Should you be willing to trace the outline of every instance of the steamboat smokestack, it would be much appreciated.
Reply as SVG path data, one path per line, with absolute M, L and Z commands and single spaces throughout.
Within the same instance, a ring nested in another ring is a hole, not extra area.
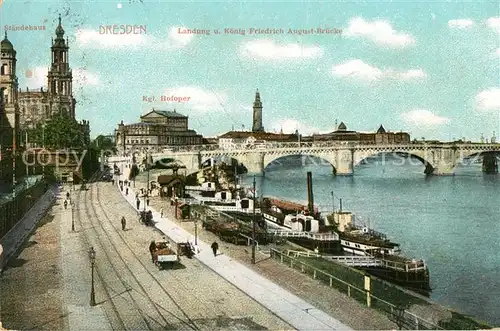
M 312 176 L 312 172 L 307 172 L 307 183 L 308 203 L 308 208 L 309 212 L 311 215 L 314 214 L 314 200 L 313 195 Z

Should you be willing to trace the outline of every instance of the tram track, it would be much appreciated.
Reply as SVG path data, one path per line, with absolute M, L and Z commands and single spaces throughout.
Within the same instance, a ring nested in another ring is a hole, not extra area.
M 160 323 L 160 328 L 153 326 L 147 317 L 154 320 L 143 311 L 132 294 L 132 287 L 123 280 L 124 274 L 118 270 L 111 257 L 97 229 L 95 222 L 92 221 L 93 216 L 91 215 L 87 193 L 91 193 L 91 188 L 89 191 L 85 191 L 83 203 L 84 209 L 83 213 L 81 208 L 79 208 L 79 222 L 82 228 L 85 228 L 82 219 L 82 214 L 89 222 L 91 227 L 83 231 L 83 236 L 88 246 L 97 248 L 99 256 L 106 256 L 107 263 L 96 261 L 96 265 L 95 269 L 98 276 L 103 285 L 107 300 L 105 301 L 110 303 L 118 321 L 118 328 L 112 327 L 118 330 L 148 330 L 165 329 Z M 89 230 L 92 230 L 96 233 L 93 241 L 88 234 Z M 96 174 L 89 182 L 89 184 L 93 183 L 98 176 Z M 116 290 L 116 283 L 121 284 L 122 290 Z M 80 201 L 80 192 L 78 196 Z M 110 292 L 114 292 L 112 296 Z M 90 207 L 92 205 L 90 200 Z M 139 322 L 137 317 L 140 318 Z
M 181 324 L 184 329 L 200 330 L 195 323 L 179 305 L 175 301 L 155 276 L 149 271 L 147 267 L 126 241 L 117 228 L 113 224 L 111 219 L 104 209 L 99 194 L 98 182 L 95 182 L 89 189 L 85 202 L 86 213 L 88 217 L 91 227 L 97 234 L 97 239 L 114 271 L 118 277 L 123 276 L 117 269 L 105 247 L 109 245 L 125 268 L 127 276 L 130 280 L 130 284 L 134 284 L 135 289 L 120 278 L 122 285 L 125 289 L 129 288 L 134 294 L 139 294 L 142 302 L 147 301 L 148 311 L 154 311 L 156 316 L 163 321 L 161 323 L 150 315 L 144 313 L 140 306 L 132 296 L 132 293 L 129 293 L 130 298 L 137 311 L 140 313 L 148 329 L 152 330 L 158 327 L 170 329 L 174 329 L 174 326 L 168 322 L 164 315 L 173 318 L 177 324 Z M 157 302 L 151 297 L 141 281 L 130 267 L 130 265 L 139 263 L 141 277 L 148 276 L 148 285 L 151 284 L 150 279 L 154 283 L 159 291 L 155 291 L 155 295 L 159 294 L 164 295 L 172 301 L 181 314 L 176 314 L 168 310 L 162 305 Z M 120 240 L 119 248 L 111 236 L 118 236 Z M 94 201 L 98 201 L 100 211 L 97 210 Z M 127 254 L 124 254 L 123 247 L 127 247 Z M 184 315 L 185 320 L 176 315 Z M 109 283 L 104 285 L 109 288 Z M 156 324 L 151 326 L 151 321 Z
M 180 318 L 171 312 L 167 311 L 169 314 L 180 322 L 185 326 L 196 331 L 200 330 L 196 324 L 176 301 L 172 296 L 161 283 L 155 275 L 149 270 L 148 266 L 144 263 L 142 258 L 137 255 L 134 250 L 126 240 L 120 232 L 121 230 L 116 227 L 113 223 L 111 218 L 107 212 L 106 212 L 99 194 L 99 183 L 96 183 L 96 199 L 98 202 L 99 206 L 103 213 L 104 218 L 108 221 L 109 225 L 113 228 L 113 232 L 120 237 L 121 241 L 128 249 L 139 263 L 143 269 L 153 281 L 161 290 L 161 294 L 165 294 L 181 313 L 185 317 L 186 321 Z M 169 278 L 174 278 L 178 284 L 182 284 L 182 283 L 173 273 L 169 275 Z M 109 234 L 100 223 L 100 225 L 109 236 Z M 181 287 L 185 287 L 183 284 Z
M 115 316 L 118 321 L 119 327 L 115 329 L 112 324 L 113 330 L 124 330 L 126 329 L 124 321 L 121 318 L 117 307 L 113 300 L 109 290 L 107 286 L 103 286 L 103 289 L 110 304 L 112 310 Z M 101 273 L 98 268 L 94 268 L 96 269 L 97 279 L 101 281 L 104 285 L 104 279 Z M 82 229 L 84 228 L 81 219 L 81 210 L 82 209 L 78 208 L 78 215 L 77 219 L 80 224 Z M 84 233 L 83 238 L 88 248 L 92 246 L 91 245 L 88 236 Z M 77 195 L 77 201 L 80 201 L 82 191 L 80 190 Z M 94 174 L 91 179 L 92 182 L 97 174 Z M 108 314 L 108 320 L 113 319 Z M 87 230 L 82 231 L 85 233 Z

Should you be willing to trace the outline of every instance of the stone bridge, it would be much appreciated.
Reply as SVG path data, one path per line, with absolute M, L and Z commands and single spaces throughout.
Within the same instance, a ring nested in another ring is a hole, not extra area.
M 420 142 L 416 143 L 389 145 L 361 145 L 357 143 L 337 142 L 305 143 L 270 143 L 250 146 L 235 145 L 228 149 L 223 149 L 216 145 L 189 146 L 166 149 L 161 152 L 150 154 L 154 162 L 164 159 L 174 159 L 185 165 L 187 169 L 194 171 L 200 169 L 202 164 L 213 158 L 222 157 L 230 157 L 245 165 L 250 173 L 263 175 L 265 167 L 278 158 L 295 155 L 301 155 L 314 156 L 327 161 L 332 167 L 333 173 L 337 175 L 352 175 L 355 167 L 365 159 L 384 153 L 393 153 L 397 155 L 408 155 L 420 160 L 425 167 L 425 174 L 444 175 L 452 175 L 456 166 L 464 160 L 482 155 L 486 173 L 497 173 L 498 169 L 496 156 L 500 156 L 500 144 L 485 144 L 475 143 L 463 144 L 451 143 L 429 144 Z

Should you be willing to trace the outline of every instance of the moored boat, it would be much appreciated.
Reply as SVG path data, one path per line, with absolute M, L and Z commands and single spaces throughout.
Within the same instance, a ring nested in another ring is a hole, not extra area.
M 385 234 L 378 232 L 363 225 L 355 225 L 355 217 L 351 212 L 341 211 L 337 211 L 327 217 L 331 225 L 334 224 L 340 239 L 342 248 L 345 252 L 357 255 L 371 255 L 369 251 L 378 251 L 388 255 L 394 255 L 400 253 L 399 244 L 393 242 L 388 239 Z

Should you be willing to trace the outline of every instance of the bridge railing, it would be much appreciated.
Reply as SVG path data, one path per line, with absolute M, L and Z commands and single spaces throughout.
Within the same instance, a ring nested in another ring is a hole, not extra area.
M 398 321 L 404 325 L 405 329 L 414 330 L 437 330 L 444 329 L 435 323 L 425 319 L 406 309 L 402 309 L 397 303 L 393 303 L 387 300 L 398 299 L 387 294 L 387 298 L 383 298 L 375 295 L 373 293 L 377 284 L 373 279 L 370 283 L 370 291 L 363 287 L 365 276 L 360 272 L 353 271 L 350 273 L 359 274 L 359 280 L 355 281 L 354 277 L 349 277 L 347 272 L 341 272 L 346 266 L 339 269 L 339 274 L 334 275 L 332 271 L 318 268 L 311 263 L 307 263 L 302 260 L 300 256 L 295 257 L 286 255 L 288 253 L 271 248 L 270 252 L 271 258 L 293 269 L 298 270 L 321 282 L 328 284 L 331 288 L 335 288 L 345 293 L 349 296 L 372 308 L 375 308 L 388 314 L 390 318 L 394 318 L 398 317 Z M 310 255 L 307 259 L 321 259 Z M 397 286 L 388 284 L 387 286 L 394 287 Z
M 227 152 L 271 150 L 307 148 L 326 148 L 347 149 L 345 148 L 368 149 L 399 150 L 421 148 L 432 148 L 455 147 L 459 149 L 464 148 L 476 150 L 496 150 L 500 151 L 500 144 L 461 143 L 441 143 L 443 144 L 419 142 L 417 143 L 393 144 L 370 144 L 355 142 L 328 141 L 330 142 L 288 142 L 282 143 L 274 142 L 270 142 L 262 144 L 241 144 L 221 145 L 216 144 L 206 145 L 174 146 L 166 148 L 155 154 L 159 155 L 163 155 L 183 153 L 204 152 L 217 151 L 222 153 Z

